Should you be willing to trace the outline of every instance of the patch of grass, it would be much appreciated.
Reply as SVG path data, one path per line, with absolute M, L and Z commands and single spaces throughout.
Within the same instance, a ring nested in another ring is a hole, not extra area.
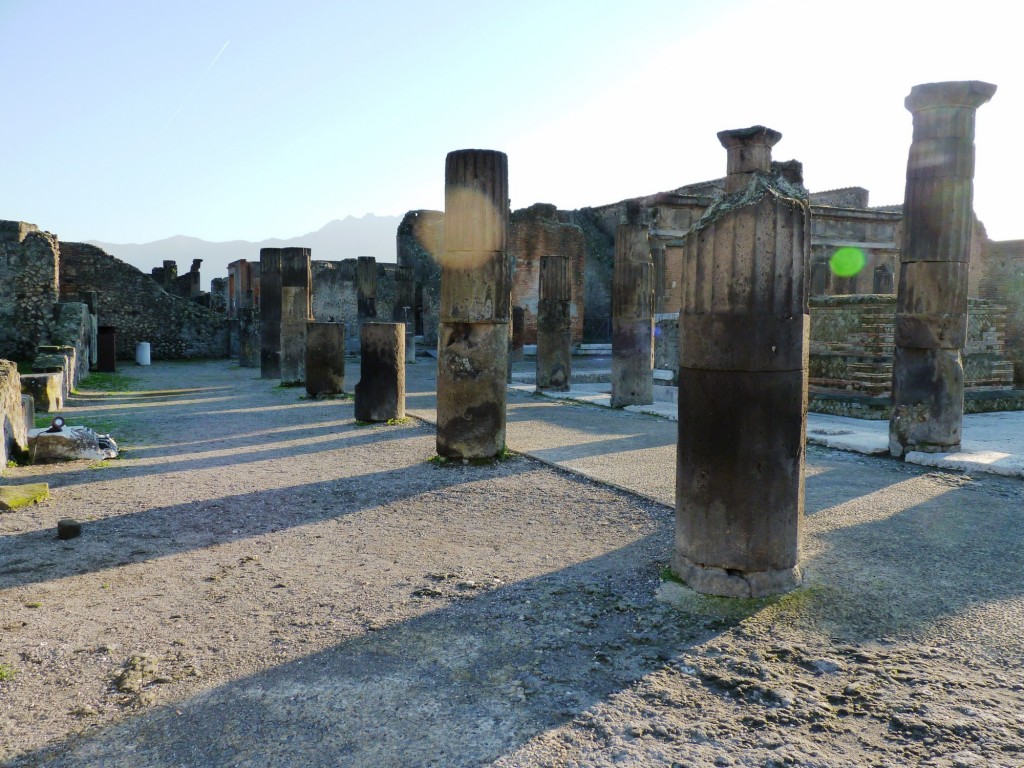
M 670 566 L 666 565 L 661 568 L 659 572 L 659 577 L 662 582 L 672 582 L 683 585 L 684 583 L 672 570 Z
M 124 392 L 137 391 L 141 383 L 139 379 L 130 375 L 115 373 L 93 372 L 80 381 L 76 391 L 83 390 L 109 392 Z
M 24 604 L 26 608 L 35 609 L 42 607 L 42 602 L 29 602 Z
M 403 417 L 390 419 L 386 422 L 387 425 L 392 426 L 407 424 L 411 422 L 411 417 Z
M 16 668 L 10 665 L 4 663 L 0 663 L 0 682 L 14 680 L 18 673 Z
M 301 380 L 295 380 L 291 381 L 282 381 L 274 387 L 277 388 L 283 389 L 290 388 L 295 388 L 304 386 L 305 382 Z
M 465 459 L 460 459 L 442 456 L 437 454 L 426 460 L 438 467 L 463 466 L 492 466 L 504 461 L 514 458 L 517 454 L 509 450 L 507 446 L 503 446 L 500 452 L 492 457 Z
M 89 464 L 87 468 L 91 470 L 96 470 L 106 468 L 111 466 L 111 460 L 107 459 L 95 461 Z
M 327 394 L 322 394 L 317 396 L 303 395 L 298 399 L 309 400 L 338 400 L 345 401 L 353 399 L 353 395 L 346 393 L 329 393 Z

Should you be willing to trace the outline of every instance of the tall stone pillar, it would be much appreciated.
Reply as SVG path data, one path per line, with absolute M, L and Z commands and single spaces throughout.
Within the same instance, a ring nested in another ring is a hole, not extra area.
M 616 231 L 612 296 L 612 380 L 611 407 L 623 407 L 629 405 L 644 405 L 653 403 L 653 365 L 654 347 L 653 290 L 654 266 L 651 259 L 647 225 L 629 223 L 619 225 Z
M 260 253 L 260 273 L 261 277 L 259 306 L 260 310 L 260 357 L 261 377 L 267 379 L 281 379 L 281 286 L 282 248 L 261 248 Z
M 893 406 L 889 430 L 890 455 L 902 458 L 908 451 L 945 452 L 960 450 L 963 412 L 964 378 L 961 354 L 966 339 L 968 272 L 973 223 L 974 136 L 976 109 L 991 99 L 997 86 L 977 81 L 929 83 L 913 87 L 904 104 L 913 116 L 913 138 L 908 161 L 895 327 L 895 346 L 893 366 Z
M 405 417 L 405 326 L 401 323 L 367 323 L 362 324 L 360 331 L 361 356 L 360 363 L 361 378 L 355 388 L 354 412 L 356 420 L 370 422 L 384 422 Z
M 503 450 L 505 442 L 506 398 L 511 302 L 511 279 L 507 251 L 509 212 L 507 155 L 492 150 L 462 150 L 449 153 L 446 159 L 444 252 L 441 262 L 441 282 L 437 390 L 437 452 L 444 457 L 472 459 L 494 457 Z
M 308 396 L 315 398 L 321 395 L 334 395 L 344 393 L 345 361 L 345 324 L 337 322 L 311 322 L 307 324 L 306 339 L 305 368 L 305 386 Z
M 791 589 L 800 583 L 799 552 L 804 500 L 804 440 L 806 424 L 809 321 L 807 298 L 807 272 L 810 250 L 810 218 L 806 191 L 770 170 L 771 148 L 782 137 L 779 132 L 759 126 L 717 134 L 728 153 L 727 193 L 714 203 L 684 240 L 680 332 L 679 405 L 675 545 L 671 569 L 696 591 L 728 596 L 756 597 Z
M 376 304 L 377 292 L 377 267 L 375 257 L 361 257 L 357 259 L 356 274 L 357 300 L 357 312 L 360 325 L 364 322 L 376 320 L 377 314 Z
M 510 362 L 523 362 L 525 355 L 525 338 L 526 334 L 525 321 L 525 308 L 521 306 L 512 306 L 511 329 Z
M 282 249 L 281 290 L 281 366 L 280 377 L 284 383 L 302 382 L 305 376 L 306 332 L 308 323 L 312 320 L 311 301 L 311 249 L 294 247 Z
M 537 347 L 536 376 L 537 388 L 564 391 L 570 389 L 572 335 L 570 314 L 571 292 L 571 260 L 567 254 L 544 254 L 540 261 L 538 311 L 537 318 Z
M 667 285 L 666 264 L 666 253 L 664 241 L 655 238 L 650 244 L 652 261 L 654 269 L 654 285 L 653 310 L 655 315 L 665 313 Z

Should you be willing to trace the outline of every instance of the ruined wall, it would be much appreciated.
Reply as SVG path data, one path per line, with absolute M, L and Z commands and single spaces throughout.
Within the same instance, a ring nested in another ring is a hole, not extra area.
M 56 236 L 39 230 L 35 225 L 22 222 L 0 221 L 0 356 L 17 360 L 27 360 L 34 356 L 36 346 L 47 341 L 55 303 L 59 300 L 58 279 L 60 264 L 60 249 Z
M 415 209 L 406 213 L 397 230 L 396 239 L 398 265 L 411 268 L 414 280 L 418 283 L 416 306 L 413 311 L 419 316 L 416 324 L 417 332 L 422 334 L 426 345 L 436 345 L 439 320 L 440 290 L 440 271 L 439 260 L 444 250 L 444 212 Z
M 54 318 L 50 335 L 50 344 L 58 346 L 70 346 L 75 348 L 75 361 L 76 369 L 71 378 L 74 386 L 89 373 L 93 337 L 92 325 L 88 305 L 78 302 L 62 302 L 54 306 Z
M 895 293 L 895 285 L 898 280 L 899 260 L 899 244 L 902 226 L 902 213 L 845 208 L 811 204 L 811 243 L 810 292 L 811 296 L 887 293 Z M 837 276 L 830 267 L 830 260 L 839 248 L 854 247 L 865 255 L 865 264 L 858 273 L 850 277 Z
M 357 268 L 358 259 L 351 258 L 338 261 L 311 261 L 312 283 L 312 309 L 314 320 L 318 322 L 342 322 L 346 324 L 346 339 L 357 344 L 359 338 Z M 377 263 L 376 304 L 376 320 L 380 322 L 391 322 L 397 295 L 397 285 L 396 276 L 398 265 Z
M 809 201 L 811 205 L 827 206 L 840 208 L 867 209 L 869 204 L 869 192 L 866 188 L 853 187 L 809 193 Z
M 16 451 L 23 451 L 27 449 L 27 428 L 33 427 L 24 423 L 21 401 L 21 385 L 16 363 L 0 359 L 0 475 L 5 468 L 9 457 Z
M 571 284 L 570 321 L 573 343 L 580 343 L 583 338 L 586 250 L 583 230 L 577 225 L 567 223 L 554 205 L 538 204 L 511 213 L 508 248 L 514 260 L 514 273 L 512 285 L 512 306 L 522 307 L 524 311 L 524 328 L 523 343 L 537 344 L 537 310 L 539 298 L 540 258 L 546 254 L 561 254 L 570 257 L 570 280 Z
M 981 249 L 984 272 L 979 280 L 978 295 L 983 298 L 997 301 L 1006 307 L 1005 343 L 1007 357 L 1013 362 L 1015 383 L 1024 386 L 1024 240 L 1006 241 L 985 241 Z
M 139 341 L 149 341 L 153 359 L 207 358 L 226 357 L 228 350 L 227 318 L 192 301 L 171 295 L 146 274 L 94 246 L 80 243 L 62 243 L 61 248 L 61 282 L 68 293 L 94 291 L 99 294 L 99 324 L 114 326 L 117 332 L 117 355 L 119 359 L 134 359 L 135 347 Z

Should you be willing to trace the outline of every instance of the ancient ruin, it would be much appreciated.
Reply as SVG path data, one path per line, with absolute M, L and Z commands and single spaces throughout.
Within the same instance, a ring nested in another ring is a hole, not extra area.
M 304 370 L 304 381 L 307 394 L 313 398 L 325 395 L 335 395 L 344 393 L 345 365 L 345 324 L 329 322 L 309 322 L 307 325 Z
M 810 249 L 810 217 L 805 191 L 771 168 L 771 147 L 781 139 L 781 133 L 761 126 L 718 133 L 729 159 L 725 191 L 684 239 L 683 290 L 680 326 L 679 409 L 674 572 L 694 590 L 727 596 L 752 597 L 787 591 L 800 583 L 799 555 L 804 496 L 803 472 L 807 382 L 807 266 Z
M 281 313 L 280 336 L 280 377 L 284 383 L 302 382 L 305 376 L 306 334 L 307 325 L 313 318 L 311 308 L 311 293 L 310 250 L 303 248 L 284 248 L 281 253 Z
M 537 337 L 536 382 L 538 389 L 568 390 L 571 378 L 572 331 L 570 311 L 571 291 L 571 259 L 567 254 L 551 253 L 543 256 L 540 265 L 540 286 L 537 310 Z
M 959 450 L 964 406 L 964 374 L 961 353 L 966 343 L 968 280 L 973 221 L 974 131 L 976 109 L 991 99 L 996 87 L 979 81 L 922 84 L 914 87 L 905 102 L 913 117 L 914 134 L 908 161 L 901 263 L 897 296 L 892 396 L 893 408 L 890 424 L 890 454 L 901 458 L 907 451 L 946 452 Z
M 651 260 L 647 225 L 625 222 L 618 227 L 616 239 L 614 281 L 613 286 L 611 405 L 615 407 L 653 403 L 653 385 L 654 325 L 653 310 L 654 288 L 654 266 Z
M 355 420 L 366 422 L 387 422 L 405 418 L 405 326 L 401 323 L 364 322 L 361 328 L 360 380 L 355 387 Z
M 282 250 L 278 248 L 263 248 L 260 252 L 260 321 L 261 377 L 265 379 L 279 379 L 281 375 L 281 344 L 282 290 L 281 275 L 282 265 Z
M 441 282 L 437 400 L 437 449 L 440 456 L 463 459 L 493 458 L 504 449 L 507 373 L 511 314 L 510 267 L 507 251 L 509 214 L 507 157 L 503 153 L 489 150 L 462 150 L 449 153 L 446 160 L 444 256 L 441 261 Z

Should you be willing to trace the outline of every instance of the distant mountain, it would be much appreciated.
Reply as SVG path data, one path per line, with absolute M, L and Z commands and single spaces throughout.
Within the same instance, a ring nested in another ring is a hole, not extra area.
M 289 239 L 270 239 L 259 242 L 242 241 L 212 242 L 181 235 L 143 244 L 121 244 L 87 241 L 147 273 L 167 260 L 177 261 L 179 274 L 187 273 L 194 258 L 204 259 L 201 268 L 203 289 L 208 290 L 210 279 L 227 276 L 227 264 L 240 259 L 258 262 L 260 247 L 306 247 L 311 249 L 313 259 L 334 261 L 361 256 L 374 256 L 378 262 L 396 262 L 395 232 L 402 218 L 395 216 L 379 216 L 368 214 L 360 218 L 349 216 L 344 219 L 331 221 L 317 231 Z

